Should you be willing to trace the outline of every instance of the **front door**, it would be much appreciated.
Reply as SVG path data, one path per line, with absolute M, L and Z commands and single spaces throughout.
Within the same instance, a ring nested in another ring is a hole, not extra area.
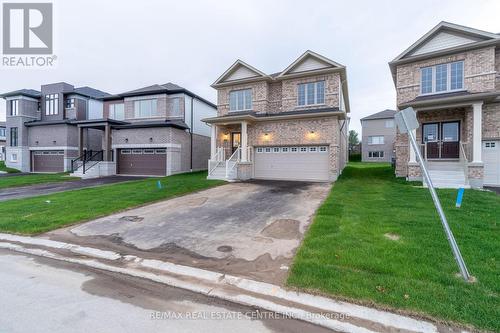
M 423 124 L 422 129 L 422 143 L 426 144 L 427 148 L 427 159 L 455 159 L 459 158 L 460 124 L 457 120 L 452 122 L 430 123 Z
M 231 150 L 233 154 L 236 150 L 236 149 L 240 147 L 241 143 L 241 133 L 239 132 L 232 132 L 231 135 Z

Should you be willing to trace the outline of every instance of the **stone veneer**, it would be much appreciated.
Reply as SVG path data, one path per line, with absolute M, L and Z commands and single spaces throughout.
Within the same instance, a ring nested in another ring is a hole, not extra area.
M 218 116 L 223 116 L 229 114 L 229 98 L 230 92 L 235 90 L 252 89 L 252 111 L 259 113 L 275 113 L 291 111 L 296 111 L 329 107 L 339 107 L 340 81 L 340 73 L 328 73 L 330 74 L 314 75 L 306 77 L 283 79 L 273 82 L 269 82 L 264 80 L 251 83 L 236 84 L 228 86 L 217 88 L 218 94 Z M 325 80 L 325 103 L 321 105 L 305 106 L 298 106 L 298 90 L 297 85 L 301 83 L 313 82 Z
M 328 145 L 330 150 L 330 169 L 331 179 L 335 180 L 342 170 L 344 162 L 341 151 L 342 146 L 340 140 L 340 126 L 338 117 L 327 117 L 308 119 L 270 121 L 254 123 L 248 125 L 248 146 L 254 147 L 261 146 L 322 145 Z M 230 148 L 231 132 L 241 132 L 240 125 L 234 125 L 222 126 L 218 125 L 217 146 L 226 148 L 226 155 L 230 154 Z M 264 136 L 267 132 L 268 136 Z
M 398 105 L 415 99 L 420 93 L 420 82 L 421 68 L 429 66 L 463 60 L 464 62 L 464 88 L 470 92 L 481 92 L 494 91 L 496 79 L 495 66 L 495 47 L 491 46 L 480 49 L 477 49 L 455 54 L 399 65 L 395 68 L 397 72 L 396 77 L 397 101 Z

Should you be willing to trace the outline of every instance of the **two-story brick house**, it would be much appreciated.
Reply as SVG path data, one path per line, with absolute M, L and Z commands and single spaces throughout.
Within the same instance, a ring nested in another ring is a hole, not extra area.
M 416 110 L 420 126 L 415 132 L 416 137 L 431 174 L 434 183 L 439 187 L 480 187 L 484 185 L 499 186 L 500 182 L 500 47 L 500 35 L 445 22 L 441 22 L 397 57 L 389 64 L 397 92 L 397 103 L 399 110 L 411 106 Z M 396 175 L 411 180 L 422 180 L 421 172 L 416 160 L 415 153 L 408 143 L 407 135 L 398 133 L 396 141 Z
M 209 178 L 234 179 L 273 179 L 317 181 L 335 181 L 342 171 L 347 161 L 347 142 L 349 103 L 346 72 L 346 67 L 311 51 L 307 51 L 281 72 L 269 75 L 239 60 L 221 75 L 212 86 L 218 91 L 217 116 L 204 120 L 212 126 L 211 143 L 211 158 L 209 162 Z
M 24 89 L 1 95 L 7 102 L 7 115 L 6 128 L 7 134 L 6 165 L 27 172 L 55 172 L 72 171 L 75 175 L 87 178 L 117 174 L 138 175 L 169 175 L 174 173 L 205 169 L 210 147 L 210 128 L 200 119 L 216 114 L 215 105 L 181 87 L 171 83 L 147 87 L 121 94 L 113 95 L 88 87 L 76 88 L 66 83 L 42 85 L 40 91 Z

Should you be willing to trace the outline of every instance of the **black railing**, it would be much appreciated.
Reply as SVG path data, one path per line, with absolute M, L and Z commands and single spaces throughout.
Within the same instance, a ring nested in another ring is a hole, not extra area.
M 74 172 L 79 169 L 82 168 L 83 175 L 84 174 L 91 168 L 96 164 L 103 160 L 103 150 L 95 152 L 91 150 L 87 151 L 85 151 L 82 155 L 75 159 L 71 161 L 71 168 L 72 172 Z

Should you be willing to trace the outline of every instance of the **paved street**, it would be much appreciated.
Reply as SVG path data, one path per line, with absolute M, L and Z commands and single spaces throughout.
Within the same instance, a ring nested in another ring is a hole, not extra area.
M 99 271 L 91 270 L 74 265 L 51 260 L 27 256 L 1 250 L 0 255 L 0 303 L 2 307 L 0 314 L 0 332 L 107 332 L 253 332 L 330 332 L 324 329 L 298 321 L 287 319 L 255 319 L 256 312 L 245 307 L 147 281 Z M 225 318 L 216 320 L 209 317 Z

